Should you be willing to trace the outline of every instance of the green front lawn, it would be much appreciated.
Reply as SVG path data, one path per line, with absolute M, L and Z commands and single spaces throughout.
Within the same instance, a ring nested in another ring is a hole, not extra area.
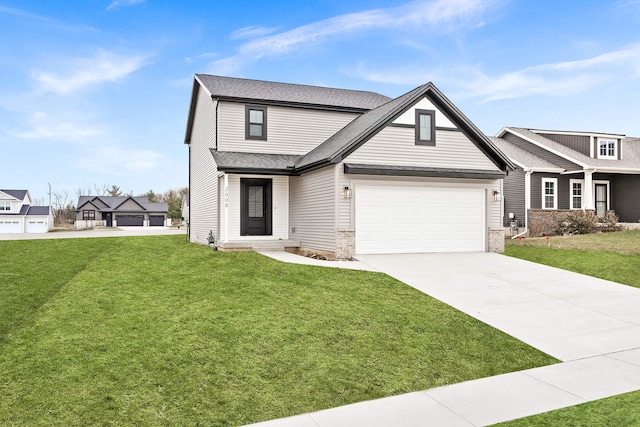
M 554 359 L 383 274 L 286 264 L 252 253 L 220 253 L 203 246 L 186 243 L 183 236 L 15 241 L 0 241 L 0 405 L 0 425 L 239 425 L 554 363 Z
M 609 280 L 636 287 L 640 287 L 640 231 L 627 231 L 621 232 L 574 236 L 565 236 L 507 241 L 505 254 L 511 256 Z M 513 421 L 499 424 L 504 427 L 563 426 L 585 427 L 640 426 L 640 412 L 638 408 L 640 401 L 640 391 L 629 393 Z

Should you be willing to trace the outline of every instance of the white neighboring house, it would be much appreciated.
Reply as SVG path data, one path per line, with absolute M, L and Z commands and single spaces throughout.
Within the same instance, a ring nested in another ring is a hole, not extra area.
M 52 211 L 49 206 L 31 206 L 32 202 L 28 190 L 16 190 L 0 189 L 0 233 L 45 233 L 52 229 L 54 225 L 54 221 Z
M 516 168 L 511 161 L 430 82 L 394 99 L 372 92 L 232 78 L 199 74 L 195 76 L 185 138 L 189 146 L 190 198 L 189 235 L 192 242 L 207 244 L 212 235 L 218 248 L 224 250 L 288 247 L 323 254 L 331 258 L 348 259 L 358 254 L 472 251 L 502 251 L 504 243 L 502 224 L 502 184 L 507 172 Z
M 183 197 L 182 203 L 181 214 L 182 220 L 182 224 L 187 225 L 189 224 L 189 194 L 185 194 Z

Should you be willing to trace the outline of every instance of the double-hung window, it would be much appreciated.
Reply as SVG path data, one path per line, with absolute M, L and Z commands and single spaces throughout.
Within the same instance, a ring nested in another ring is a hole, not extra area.
M 415 144 L 420 145 L 435 146 L 435 110 L 429 110 L 415 109 Z
M 613 139 L 598 139 L 598 159 L 617 159 L 617 140 Z
M 7 211 L 11 210 L 11 202 L 7 201 L 0 201 L 0 211 Z
M 557 209 L 557 178 L 542 178 L 542 209 Z
M 83 210 L 83 220 L 95 220 L 95 210 Z
M 570 209 L 583 209 L 583 202 L 584 180 L 578 180 L 570 179 Z
M 267 140 L 267 107 L 246 106 L 245 112 L 246 116 L 245 121 L 245 139 Z

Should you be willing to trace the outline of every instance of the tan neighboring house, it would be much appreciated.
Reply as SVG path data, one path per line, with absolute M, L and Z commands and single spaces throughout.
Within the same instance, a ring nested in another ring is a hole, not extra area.
M 350 258 L 357 254 L 465 251 L 503 251 L 503 236 L 501 202 L 502 183 L 507 171 L 516 168 L 473 123 L 430 82 L 394 99 L 372 92 L 252 80 L 197 74 L 194 81 L 184 143 L 189 145 L 190 241 L 207 245 L 209 236 L 214 236 L 216 245 L 223 250 L 288 247 L 301 252 L 314 252 L 341 259 Z
M 159 226 L 158 227 L 170 226 L 170 221 L 167 217 L 168 208 L 166 203 L 149 203 L 146 196 L 139 197 L 125 196 L 80 196 L 76 210 L 76 219 L 74 229 L 84 229 L 98 226 L 111 227 L 126 227 L 130 226 L 147 227 Z
M 0 189 L 0 233 L 45 233 L 54 228 L 54 220 L 52 211 L 49 206 L 33 206 L 30 194 L 28 190 L 18 190 Z

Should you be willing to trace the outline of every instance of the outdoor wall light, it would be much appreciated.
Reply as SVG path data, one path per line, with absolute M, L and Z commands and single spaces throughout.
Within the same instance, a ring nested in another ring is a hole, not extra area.
M 351 199 L 352 197 L 352 190 L 347 186 L 346 185 L 343 189 L 342 194 L 343 198 L 347 199 Z
M 502 200 L 502 196 L 500 192 L 496 190 L 493 190 L 493 201 L 500 201 Z

